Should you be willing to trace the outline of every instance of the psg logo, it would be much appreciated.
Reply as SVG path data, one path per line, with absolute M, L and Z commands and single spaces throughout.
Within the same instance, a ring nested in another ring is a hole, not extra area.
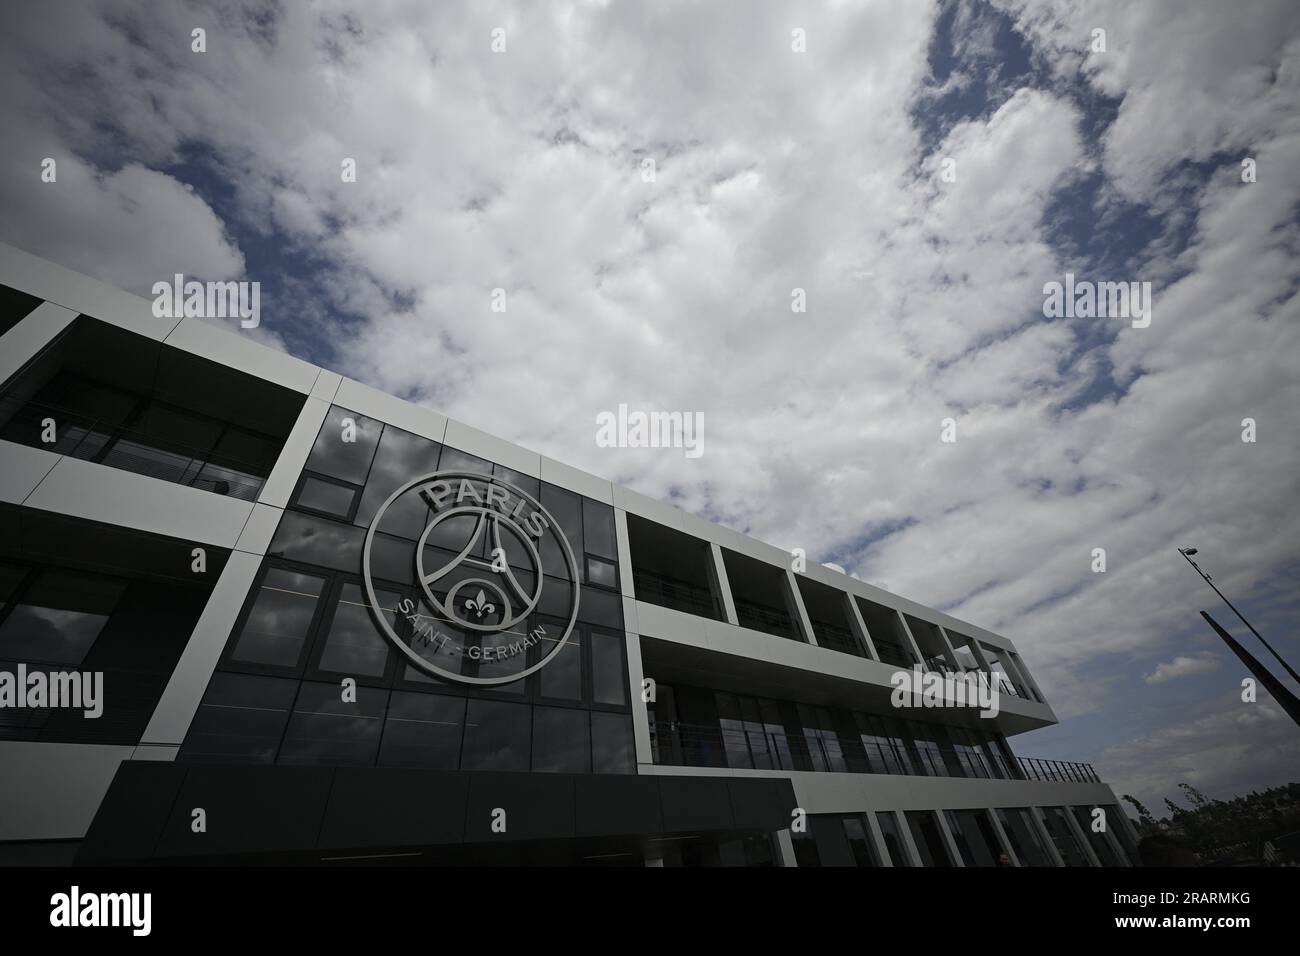
M 501 478 L 465 471 L 439 471 L 413 479 L 394 491 L 378 510 L 368 530 L 363 551 L 363 581 L 371 612 L 385 637 L 411 665 L 426 675 L 456 682 L 488 686 L 514 682 L 542 668 L 560 652 L 577 619 L 580 580 L 573 550 L 557 522 L 537 500 Z M 392 590 L 373 578 L 377 535 L 387 551 L 409 548 L 417 593 L 393 601 L 381 601 L 377 592 Z M 545 596 L 547 612 L 568 621 L 563 627 L 535 622 L 546 588 L 561 588 L 565 593 Z M 544 555 L 551 556 L 551 575 L 546 574 Z M 418 535 L 410 523 L 426 521 Z

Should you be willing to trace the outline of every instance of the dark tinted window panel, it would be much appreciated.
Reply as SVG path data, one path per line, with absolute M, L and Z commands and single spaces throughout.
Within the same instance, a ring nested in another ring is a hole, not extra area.
M 462 698 L 422 693 L 395 691 L 391 695 L 378 762 L 379 766 L 454 770 L 458 769 L 465 720 L 466 700 Z
M 28 587 L 0 628 L 0 659 L 76 667 L 80 664 L 108 621 L 126 586 L 121 580 L 76 572 L 45 569 Z
M 482 699 L 470 699 L 468 702 L 461 768 L 467 770 L 527 771 L 530 767 L 531 723 L 531 708 L 528 704 Z
M 231 661 L 239 663 L 283 667 L 293 667 L 297 665 L 322 593 L 324 580 L 317 576 L 272 567 L 267 571 L 231 653 Z
M 908 811 L 905 815 L 915 844 L 922 860 L 922 865 L 928 867 L 949 867 L 953 865 L 934 813 L 930 811 Z
M 317 437 L 305 469 L 330 476 L 355 485 L 365 484 L 383 428 L 381 423 L 337 406 L 332 406 Z M 344 424 L 348 419 L 352 422 L 353 428 Z
M 317 666 L 319 670 L 348 676 L 377 678 L 385 675 L 389 656 L 389 645 L 374 623 L 365 593 L 359 585 L 349 582 L 343 584 L 328 627 L 323 636 L 323 644 Z M 390 626 L 397 630 L 399 618 L 396 607 L 402 597 L 394 591 L 375 590 Z
M 610 506 L 591 499 L 582 498 L 584 542 L 586 552 L 607 558 L 613 561 L 617 561 L 617 551 L 614 509 Z
M 590 589 L 584 589 L 581 594 L 579 605 L 579 621 L 612 629 L 622 629 L 622 599 L 619 594 Z M 562 596 L 567 598 L 567 594 L 562 591 Z M 568 589 L 564 584 L 559 587 Z
M 352 505 L 357 493 L 355 488 L 339 484 L 322 479 L 309 476 L 304 479 L 295 503 L 300 507 L 332 515 L 346 520 L 350 514 Z
M 582 516 L 582 498 L 576 494 L 549 484 L 542 484 L 541 504 L 555 519 L 568 542 L 576 562 L 583 551 Z M 545 573 L 562 577 L 568 577 L 567 564 L 554 536 L 546 535 L 542 543 L 541 556 Z
M 190 728 L 178 760 L 187 763 L 270 763 L 274 761 L 298 687 L 298 682 L 285 679 L 218 672 L 214 675 Z
M 587 711 L 538 706 L 533 709 L 533 770 L 543 772 L 586 773 L 590 768 L 590 747 L 588 737 L 588 716 Z
M 285 512 L 276 531 L 269 549 L 269 555 L 303 563 L 355 573 L 360 573 L 365 531 L 356 527 L 327 519 L 293 512 Z
M 630 717 L 622 714 L 591 712 L 592 762 L 594 773 L 607 773 L 629 774 L 635 772 L 635 758 Z
M 0 335 L 2 335 L 42 304 L 43 300 L 39 298 L 4 285 L 0 285 Z
M 623 657 L 624 639 L 618 636 L 592 631 L 588 637 L 591 653 L 593 701 L 600 704 L 623 705 L 627 703 L 626 670 Z
M 896 815 L 890 812 L 879 812 L 875 815 L 880 828 L 886 851 L 889 855 L 892 865 L 896 867 L 910 867 L 912 863 L 906 848 L 904 838 L 897 821 Z
M 437 443 L 389 425 L 384 427 L 354 522 L 365 527 L 372 522 L 379 508 L 393 492 L 414 478 L 439 470 L 438 462 L 443 448 Z M 422 508 L 418 495 L 403 496 L 402 502 L 386 513 L 383 530 L 414 540 L 421 534 L 427 524 L 428 508 Z
M 588 555 L 586 559 L 586 579 L 588 583 L 602 587 L 613 589 L 618 589 L 617 566 L 613 561 L 607 561 Z
M 377 757 L 388 696 L 388 690 L 361 686 L 355 688 L 355 701 L 345 699 L 342 684 L 321 684 L 305 682 L 301 686 L 277 760 L 281 764 L 352 766 L 373 766 Z
M 582 681 L 582 634 L 580 629 L 575 628 L 556 655 L 538 674 L 539 695 L 547 698 L 579 701 L 583 698 Z M 548 637 L 543 638 L 541 645 L 542 656 L 554 649 L 554 641 L 563 631 L 562 626 L 548 628 Z

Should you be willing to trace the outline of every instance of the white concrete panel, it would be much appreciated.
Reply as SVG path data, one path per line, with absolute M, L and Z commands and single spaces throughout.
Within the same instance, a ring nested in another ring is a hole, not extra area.
M 621 597 L 622 601 L 625 630 L 635 633 L 640 633 L 639 621 L 639 616 L 637 612 L 637 603 L 634 598 L 623 595 Z
M 144 732 L 140 745 L 179 746 L 182 742 L 260 566 L 262 558 L 236 550 L 231 555 L 205 607 Z
M 233 548 L 253 507 L 252 503 L 64 456 L 24 502 L 29 507 L 225 548 Z
M 614 486 L 614 505 L 630 513 L 677 530 L 683 530 L 684 513 L 678 509 L 657 500 L 620 486 Z
M 626 512 L 620 508 L 615 508 L 615 523 L 617 548 L 618 552 L 620 589 L 624 597 L 635 598 L 635 586 L 630 548 L 630 541 L 627 528 Z M 545 458 L 542 465 L 545 470 Z
M 12 246 L 0 243 L 0 282 L 64 307 L 75 313 L 82 313 L 155 340 L 163 340 L 177 324 L 178 319 L 156 318 L 152 311 L 152 300 L 142 298 L 27 253 Z M 173 275 L 159 275 L 158 280 L 172 281 Z
M 180 747 L 167 745 L 142 745 L 136 747 L 132 754 L 131 760 L 146 760 L 164 762 L 174 762 Z
M 638 634 L 628 632 L 625 637 L 632 711 L 636 759 L 638 766 L 653 764 L 649 729 L 647 705 L 642 699 L 642 683 L 644 679 L 644 673 Z
M 288 504 L 329 410 L 329 404 L 324 400 L 308 397 L 259 496 L 259 503 L 278 508 L 286 508 Z
M 237 550 L 261 556 L 265 555 L 283 514 L 283 510 L 261 503 L 256 503 L 235 545 Z
M 27 841 L 83 838 L 122 760 L 130 759 L 132 746 L 115 746 L 17 741 L 0 742 L 0 827 L 0 841 Z
M 184 318 L 164 340 L 165 344 L 233 368 L 304 394 L 310 393 L 320 371 L 318 367 L 255 341 L 214 322 L 195 318 Z
M 62 456 L 45 450 L 0 440 L 0 501 L 13 504 L 22 503 L 48 474 Z
M 41 351 L 44 347 L 75 320 L 78 314 L 55 304 L 46 302 L 39 305 L 0 337 L 0 383 L 5 382 Z
M 325 369 L 321 369 L 311 390 L 310 397 L 318 399 L 327 403 L 332 403 L 343 379 L 339 374 Z
M 613 504 L 613 484 L 609 481 L 541 455 L 540 462 L 540 477 L 543 481 L 607 504 Z
M 344 377 L 338 388 L 333 403 L 349 410 L 438 442 L 444 441 L 448 419 L 444 416 L 425 407 L 407 402 L 349 378 Z
M 532 477 L 540 477 L 541 457 L 538 453 L 533 452 L 455 420 L 448 419 L 443 442 L 448 446 L 488 460 Z

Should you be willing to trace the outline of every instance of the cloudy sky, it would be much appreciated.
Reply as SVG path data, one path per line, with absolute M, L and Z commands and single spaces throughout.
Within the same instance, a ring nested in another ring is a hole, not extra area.
M 1091 760 L 1114 787 L 1156 806 L 1184 780 L 1218 797 L 1300 778 L 1297 730 L 1271 701 L 1240 702 L 1241 668 L 1197 617 L 1216 600 L 1174 550 L 1188 544 L 1279 649 L 1300 660 L 1300 298 L 1300 7 L 1294 0 L 1021 2 L 452 3 L 323 1 L 307 4 L 28 3 L 7 8 L 0 43 L 0 239 L 141 294 L 173 274 L 261 282 L 261 340 L 547 454 L 1011 636 L 1064 722 L 1012 741 L 1021 755 Z M 1151 281 L 1155 305 L 1148 329 L 1115 319 L 1044 317 L 1042 285 L 1070 273 L 1096 281 Z M 703 412 L 705 451 L 597 448 L 596 414 L 618 407 Z M 40 182 L 42 158 L 57 159 L 57 183 Z M 1255 419 L 1258 440 L 1242 442 L 1243 418 Z M 506 312 L 492 312 L 492 289 L 506 290 Z M 955 419 L 957 441 L 941 442 L 943 419 Z M 206 53 L 192 51 L 193 29 L 206 30 Z M 345 158 L 356 160 L 356 183 L 341 181 Z M 1093 549 L 1106 549 L 1106 572 L 1093 572 Z M 806 312 L 791 311 L 793 289 L 805 290 Z

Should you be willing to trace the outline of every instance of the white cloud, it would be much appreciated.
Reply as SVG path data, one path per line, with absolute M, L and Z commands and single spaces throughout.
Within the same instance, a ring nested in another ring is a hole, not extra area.
M 1142 678 L 1148 684 L 1157 684 L 1196 674 L 1217 670 L 1221 665 L 1216 655 L 1207 653 L 1194 656 L 1179 655 L 1171 661 L 1158 664 L 1154 671 Z
M 928 156 L 911 111 L 924 91 L 936 5 L 877 3 L 801 8 L 809 52 L 790 52 L 791 12 L 775 1 L 734 8 L 691 4 L 450 7 L 423 3 L 284 5 L 264 27 L 214 17 L 206 55 L 188 53 L 189 8 L 112 5 L 65 35 L 28 7 L 14 19 L 6 78 L 32 98 L 9 104 L 47 143 L 79 156 L 124 153 L 139 166 L 85 167 L 81 192 L 39 193 L 10 171 L 0 189 L 12 241 L 130 287 L 158 273 L 236 271 L 242 264 L 223 224 L 308 249 L 330 264 L 294 311 L 262 307 L 269 335 L 308 323 L 339 370 L 540 451 L 786 546 L 799 548 L 1012 637 L 1061 715 L 1099 709 L 1138 676 L 1131 663 L 1193 627 L 1200 586 L 1172 549 L 1195 542 L 1231 593 L 1241 595 L 1300 558 L 1299 465 L 1300 332 L 1293 286 L 1300 176 L 1300 64 L 1294 3 L 1261 3 L 1258 17 L 1218 4 L 1013 4 L 1019 24 L 1057 80 L 1013 91 L 986 117 L 956 124 Z M 1158 280 L 1153 326 L 1094 339 L 1095 328 L 1043 319 L 1041 284 L 1077 266 L 1050 245 L 1048 218 L 1057 192 L 1099 169 L 1110 216 L 1122 215 L 1121 198 L 1197 221 L 1188 250 L 1161 244 L 1131 269 Z M 596 447 L 594 414 L 619 405 L 705 412 L 707 454 Z M 232 188 L 239 220 L 226 224 L 158 169 L 198 142 Z M 1095 144 L 1066 82 L 1081 77 L 1121 103 L 1117 120 Z M 1168 177 L 1181 161 L 1231 157 L 1185 201 Z M 1106 26 L 1113 56 L 1097 61 L 1077 54 L 1093 23 Z M 1125 391 L 1075 406 L 1107 368 Z M 984 61 L 994 34 L 983 19 L 961 45 Z M 1260 182 L 1240 184 L 1236 156 L 1246 149 L 1259 158 Z M 363 314 L 359 323 L 320 324 L 330 305 Z M 490 53 L 490 28 L 507 27 L 508 53 Z M 1257 444 L 1238 440 L 1244 416 L 1260 422 Z M 958 420 L 957 444 L 939 442 L 940 419 Z M 340 182 L 341 158 L 357 158 L 358 183 Z M 938 178 L 940 158 L 957 159 L 955 184 Z M 506 314 L 489 311 L 491 289 L 509 293 Z M 789 311 L 793 288 L 807 290 L 808 313 Z M 1094 547 L 1107 548 L 1108 571 L 1090 571 Z M 656 159 L 655 183 L 640 178 L 642 158 Z M 907 525 L 868 546 L 872 530 Z

